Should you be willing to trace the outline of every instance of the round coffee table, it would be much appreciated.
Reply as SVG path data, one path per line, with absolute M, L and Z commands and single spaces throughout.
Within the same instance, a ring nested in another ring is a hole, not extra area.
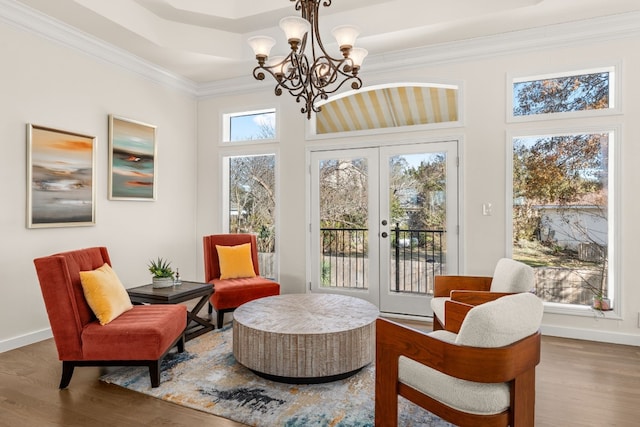
M 372 303 L 354 297 L 330 294 L 286 294 L 258 299 L 242 305 L 234 311 L 233 336 L 233 352 L 237 361 L 263 377 L 278 381 L 292 383 L 317 383 L 337 380 L 354 374 L 375 359 L 375 321 L 380 312 Z

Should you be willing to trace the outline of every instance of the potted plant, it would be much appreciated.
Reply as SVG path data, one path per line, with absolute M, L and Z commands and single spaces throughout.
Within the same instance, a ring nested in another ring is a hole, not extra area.
M 150 260 L 148 267 L 149 270 L 153 276 L 152 280 L 152 284 L 153 288 L 160 288 L 169 287 L 173 285 L 174 273 L 170 265 L 170 262 L 160 257 L 155 260 Z
M 600 312 L 612 310 L 611 303 L 610 299 L 605 296 L 604 286 L 595 286 L 588 282 L 583 283 L 583 287 L 591 292 L 593 296 L 591 307 L 595 310 Z

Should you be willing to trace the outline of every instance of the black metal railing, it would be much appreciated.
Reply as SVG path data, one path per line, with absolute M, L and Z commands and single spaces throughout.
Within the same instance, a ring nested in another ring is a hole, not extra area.
M 434 276 L 442 274 L 446 265 L 445 230 L 401 229 L 397 223 L 394 228 L 390 230 L 389 241 L 391 245 L 391 260 L 389 279 L 382 278 L 382 283 L 393 292 L 432 293 Z M 368 229 L 358 228 L 321 228 L 322 257 L 321 262 L 321 282 L 322 286 L 362 289 L 367 289 L 369 281 L 368 276 L 369 259 L 368 254 Z

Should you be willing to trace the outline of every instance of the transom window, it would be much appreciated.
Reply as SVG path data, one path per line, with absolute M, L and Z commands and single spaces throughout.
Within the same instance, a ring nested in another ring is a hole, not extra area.
M 223 135 L 222 139 L 223 143 L 271 141 L 277 139 L 276 112 L 275 108 L 266 109 L 231 113 L 223 114 Z
M 349 132 L 366 132 L 395 131 L 399 128 L 416 127 L 448 127 L 461 125 L 461 99 L 459 86 L 452 84 L 420 83 L 395 83 L 368 87 L 343 93 L 332 97 L 320 105 L 322 110 L 315 114 L 313 133 L 318 136 Z
M 532 76 L 512 77 L 509 89 L 511 106 L 509 110 L 509 117 L 510 121 L 525 120 L 539 120 L 570 115 L 575 116 L 599 114 L 610 114 L 618 111 L 616 99 L 616 74 L 615 67 L 603 67 L 597 68 Z

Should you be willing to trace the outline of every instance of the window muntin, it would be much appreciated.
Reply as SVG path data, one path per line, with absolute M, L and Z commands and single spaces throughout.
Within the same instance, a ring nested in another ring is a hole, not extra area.
M 275 108 L 266 109 L 223 114 L 223 143 L 256 142 L 273 141 L 277 139 L 277 128 L 276 124 L 277 116 Z
M 612 151 L 615 133 L 611 132 L 584 132 L 549 135 L 518 136 L 512 139 L 513 170 L 512 249 L 513 258 L 533 266 L 536 271 L 536 292 L 544 301 L 562 304 L 590 305 L 594 295 L 599 292 L 613 301 L 614 293 L 613 268 L 615 264 L 613 246 L 613 170 Z
M 604 67 L 521 77 L 510 77 L 508 88 L 508 121 L 541 120 L 552 118 L 573 117 L 610 114 L 619 112 L 619 106 L 617 100 L 618 89 L 616 83 L 617 66 Z

